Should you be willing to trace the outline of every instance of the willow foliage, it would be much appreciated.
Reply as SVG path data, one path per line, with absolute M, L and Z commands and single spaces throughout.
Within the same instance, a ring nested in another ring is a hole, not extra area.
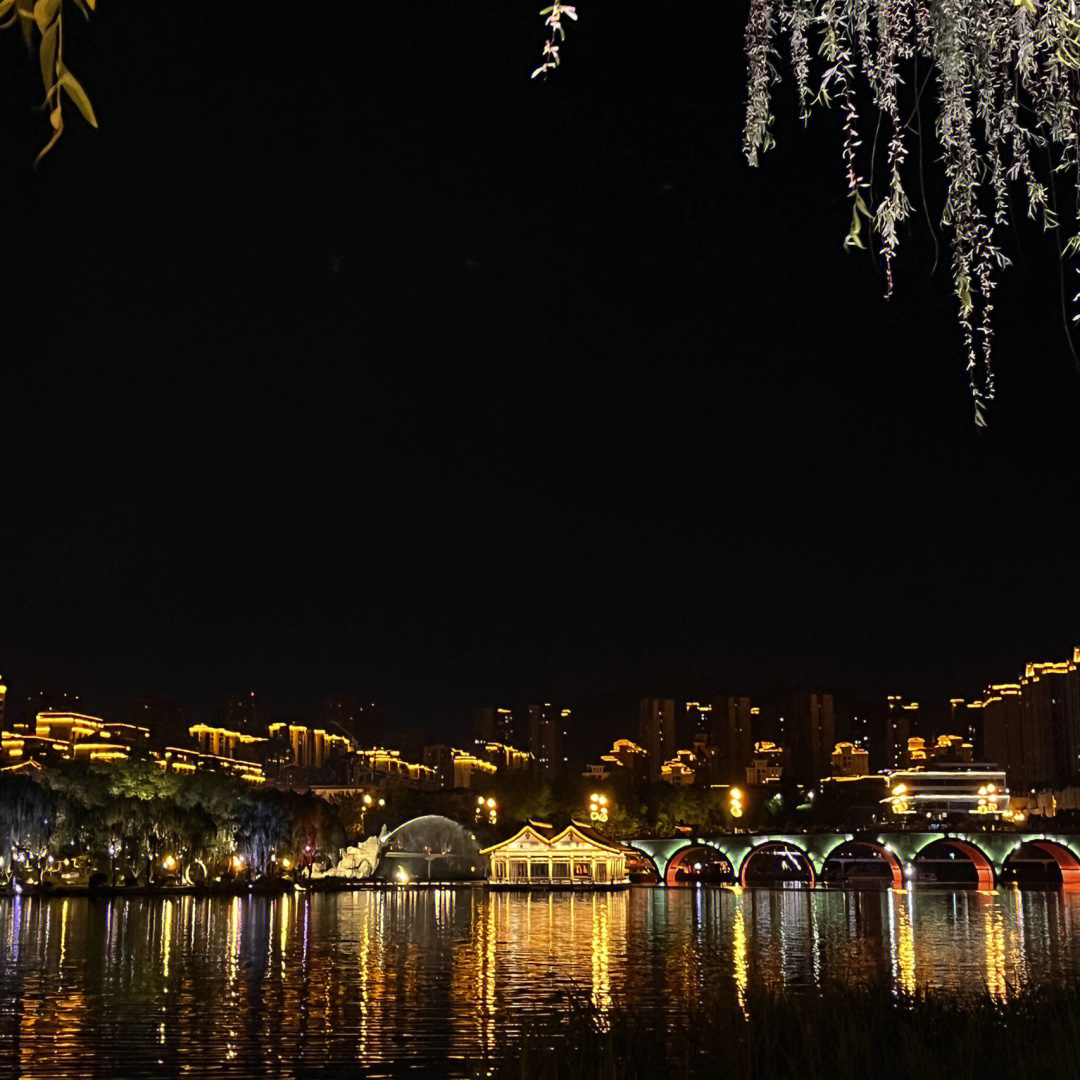
M 751 166 L 773 145 L 770 85 L 780 79 L 775 62 L 781 55 L 781 35 L 787 35 L 789 61 L 804 122 L 813 104 L 838 104 L 843 117 L 842 161 L 852 207 L 852 223 L 844 244 L 863 248 L 863 237 L 874 235 L 884 264 L 886 296 L 891 295 L 899 226 L 911 213 L 904 166 L 911 137 L 919 137 L 911 122 L 930 73 L 936 75 L 936 136 L 941 148 L 947 190 L 941 224 L 951 232 L 953 290 L 957 297 L 976 423 L 984 426 L 986 406 L 995 394 L 991 358 L 993 295 L 997 274 L 1009 264 L 997 240 L 1009 220 L 1012 186 L 1029 216 L 1056 230 L 1054 173 L 1065 173 L 1075 195 L 1070 238 L 1063 251 L 1074 255 L 1080 247 L 1080 184 L 1078 180 L 1078 101 L 1080 97 L 1080 0 L 751 0 L 745 38 L 748 64 L 748 98 L 743 150 Z M 888 141 L 883 155 L 888 181 L 874 205 L 864 170 L 871 169 L 880 131 Z M 917 71 L 921 59 L 926 78 L 900 99 L 907 79 Z M 817 53 L 824 71 L 811 79 L 812 54 Z M 865 133 L 874 131 L 873 150 L 864 145 Z
M 48 109 L 53 134 L 36 159 L 35 164 L 55 145 L 63 130 L 62 99 L 65 94 L 74 103 L 83 116 L 92 126 L 97 127 L 97 122 L 89 99 L 81 85 L 66 67 L 63 58 L 63 17 L 66 0 L 0 0 L 0 28 L 9 28 L 18 22 L 29 49 L 38 38 L 38 53 L 43 83 L 46 94 L 44 106 Z M 73 2 L 88 20 L 90 11 L 95 8 L 96 0 L 69 0 L 68 8 Z

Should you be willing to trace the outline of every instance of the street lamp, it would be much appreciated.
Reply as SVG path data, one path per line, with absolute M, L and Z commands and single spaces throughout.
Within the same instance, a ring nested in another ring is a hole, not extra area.
M 490 797 L 478 796 L 475 814 L 475 822 L 478 824 L 485 824 L 496 825 L 498 821 L 498 803 L 494 797 Z
M 591 793 L 589 800 L 589 809 L 590 819 L 594 822 L 603 823 L 608 820 L 608 800 L 606 795 L 598 793 Z
M 732 818 L 740 819 L 743 815 L 742 792 L 738 787 L 732 787 L 729 792 L 729 812 Z

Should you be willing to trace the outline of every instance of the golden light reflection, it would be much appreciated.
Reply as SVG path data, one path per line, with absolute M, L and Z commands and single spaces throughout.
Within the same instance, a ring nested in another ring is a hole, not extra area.
M 1007 996 L 1008 987 L 1006 975 L 1006 957 L 1004 927 L 999 905 L 995 901 L 987 900 L 986 905 L 985 920 L 986 974 L 987 990 L 991 997 L 998 1001 L 1004 1001 Z
M 170 972 L 170 965 L 173 928 L 173 901 L 168 899 L 164 902 L 161 947 L 163 977 L 167 980 Z
M 286 892 L 281 898 L 280 909 L 280 939 L 279 943 L 281 971 L 284 978 L 287 965 L 287 952 L 289 927 L 291 916 L 291 896 Z
M 606 1030 L 607 1018 L 611 1003 L 610 962 L 610 913 L 611 893 L 599 895 L 592 893 L 592 926 L 591 949 L 592 971 L 592 1004 L 600 1015 L 601 1021 Z
M 60 980 L 63 980 L 65 964 L 67 944 L 67 938 L 70 903 L 69 899 L 64 899 L 62 904 L 61 915 L 61 929 L 59 963 L 59 968 L 58 975 Z
M 890 928 L 894 930 L 892 943 L 893 951 L 893 970 L 894 980 L 902 993 L 909 995 L 914 993 L 916 984 L 915 963 L 915 946 L 912 920 L 908 905 L 911 899 L 911 894 L 890 893 L 892 905 L 891 914 L 895 913 L 895 925 L 890 918 Z
M 748 940 L 742 906 L 743 902 L 742 890 L 736 886 L 733 919 L 733 972 L 740 1009 L 747 1015 L 746 997 L 748 986 L 749 965 L 748 952 Z

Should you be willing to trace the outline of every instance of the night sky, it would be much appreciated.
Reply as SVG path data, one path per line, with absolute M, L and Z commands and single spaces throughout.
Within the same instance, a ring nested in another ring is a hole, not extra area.
M 282 713 L 314 707 L 335 690 L 395 706 L 406 723 L 434 727 L 471 705 L 645 694 L 781 696 L 802 688 L 852 695 L 971 696 L 1032 660 L 1062 659 L 1080 639 L 1080 541 L 1075 528 L 1080 382 L 1064 339 L 1054 242 L 1026 224 L 1006 244 L 1015 263 L 996 292 L 997 399 L 985 430 L 974 427 L 944 239 L 938 271 L 925 217 L 907 230 L 889 303 L 872 253 L 842 251 L 848 221 L 837 115 L 822 112 L 801 130 L 787 73 L 776 95 L 778 145 L 754 171 L 742 159 L 744 3 L 720 4 L 708 15 L 580 2 L 555 76 L 532 82 L 545 31 L 533 5 L 329 2 L 313 6 L 249 4 L 168 6 L 104 1 L 89 27 L 70 17 L 66 60 L 93 99 L 101 130 L 93 132 L 68 105 L 66 134 L 35 173 L 30 165 L 48 133 L 37 68 L 14 31 L 0 36 L 0 116 L 4 186 L 0 665 L 14 707 L 36 690 L 79 693 L 89 708 L 120 713 L 133 692 L 162 693 L 197 713 L 231 693 L 256 688 Z M 934 142 L 923 153 L 930 203 L 941 193 Z

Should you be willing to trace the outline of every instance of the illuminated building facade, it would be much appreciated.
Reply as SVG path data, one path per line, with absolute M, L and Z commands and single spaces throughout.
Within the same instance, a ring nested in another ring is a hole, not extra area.
M 612 780 L 619 784 L 624 784 L 631 788 L 636 788 L 649 780 L 649 765 L 648 754 L 641 746 L 629 739 L 620 739 L 615 741 L 610 752 L 602 756 L 599 763 L 588 765 L 582 775 L 585 779 L 597 782 Z
M 1009 809 L 1009 793 L 1004 770 L 993 764 L 936 763 L 895 771 L 888 774 L 889 792 L 883 802 L 893 814 L 935 819 L 953 815 L 975 815 L 997 817 Z
M 831 776 L 836 777 L 861 777 L 869 774 L 869 755 L 867 751 L 848 742 L 839 742 L 836 746 L 831 756 Z
M 495 765 L 466 751 L 443 745 L 424 747 L 424 764 L 433 770 L 438 786 L 445 789 L 471 789 L 479 782 L 493 778 L 498 770 Z
M 785 750 L 770 741 L 756 742 L 750 762 L 745 769 L 746 784 L 757 785 L 778 781 L 784 773 L 787 758 Z
M 696 777 L 696 757 L 692 751 L 682 750 L 677 752 L 675 757 L 663 763 L 661 767 L 660 780 L 674 787 L 689 786 L 694 784 Z
M 350 754 L 356 748 L 349 736 L 320 728 L 312 728 L 305 724 L 299 723 L 276 722 L 269 725 L 269 737 L 287 743 L 292 755 L 292 765 L 307 769 L 321 769 L 332 754 Z
M 438 787 L 438 776 L 434 768 L 427 764 L 413 763 L 403 759 L 399 751 L 382 748 L 359 750 L 350 759 L 352 765 L 351 780 L 355 783 L 363 783 L 379 788 L 395 788 L 418 787 L 428 789 Z
M 1056 663 L 1033 663 L 1026 665 L 1024 676 L 1020 679 L 1024 768 L 1022 779 L 1026 787 L 1049 786 L 1064 786 L 1080 769 L 1080 671 L 1077 664 L 1077 651 L 1072 660 Z
M 533 759 L 530 753 L 499 742 L 485 742 L 477 740 L 477 756 L 481 755 L 495 766 L 499 771 L 514 772 L 527 771 L 531 769 L 533 764 Z
M 628 884 L 627 855 L 632 854 L 626 847 L 603 836 L 591 827 L 575 821 L 557 833 L 552 825 L 531 821 L 511 838 L 481 851 L 490 860 L 489 885 L 498 888 L 612 888 Z

